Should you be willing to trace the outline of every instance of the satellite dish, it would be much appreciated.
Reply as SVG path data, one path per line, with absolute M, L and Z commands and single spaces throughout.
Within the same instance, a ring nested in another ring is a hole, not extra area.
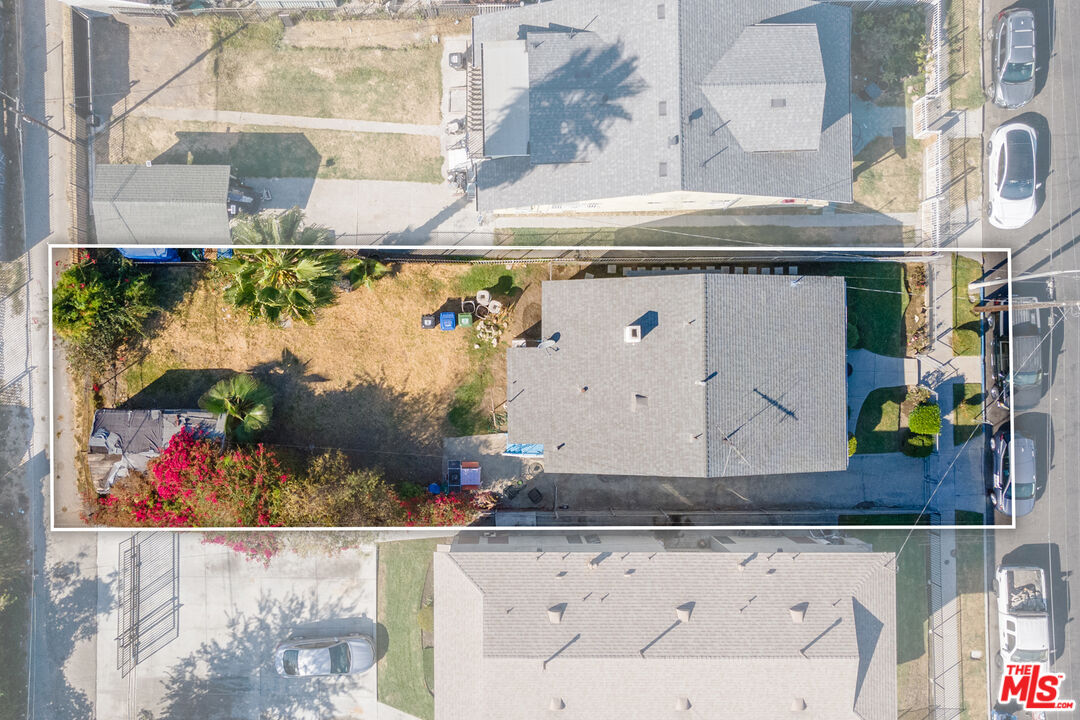
M 538 345 L 538 348 L 547 349 L 552 348 L 556 345 L 556 341 L 550 338 L 540 342 Z

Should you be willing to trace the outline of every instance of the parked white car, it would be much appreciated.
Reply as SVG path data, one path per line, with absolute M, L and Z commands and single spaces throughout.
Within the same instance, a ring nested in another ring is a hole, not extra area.
M 988 143 L 988 170 L 989 174 L 988 189 L 989 196 L 988 217 L 990 224 L 1000 229 L 1014 229 L 1022 227 L 1034 217 L 1037 209 L 1036 192 L 1041 186 L 1036 179 L 1037 136 L 1033 128 L 1023 123 L 1016 122 L 1003 125 L 993 132 Z
M 352 674 L 361 674 L 371 669 L 375 663 L 374 643 L 370 636 L 363 634 L 336 637 L 318 638 L 294 638 L 279 645 L 275 650 L 275 668 L 282 677 L 305 677 Z

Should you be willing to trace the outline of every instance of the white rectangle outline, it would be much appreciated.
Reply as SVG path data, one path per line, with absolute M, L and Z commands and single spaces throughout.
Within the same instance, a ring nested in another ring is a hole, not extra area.
M 494 526 L 307 527 L 98 527 L 57 527 L 55 521 L 54 384 L 54 337 L 52 311 L 53 291 L 53 250 L 110 249 L 133 247 L 152 249 L 202 249 L 208 245 L 162 244 L 49 244 L 48 249 L 49 275 L 49 368 L 50 532 L 115 532 L 152 531 L 184 532 L 323 532 L 400 531 L 443 529 L 452 532 L 487 529 Z M 292 245 L 291 249 L 350 250 L 378 251 L 437 250 L 489 252 L 502 246 L 515 251 L 583 251 L 718 252 L 771 252 L 893 253 L 899 255 L 974 252 L 983 253 L 1006 253 L 1007 301 L 1012 300 L 1012 250 L 1008 248 L 942 248 L 934 249 L 863 246 L 859 247 L 727 246 L 538 246 L 459 245 L 455 246 L 421 245 Z M 661 530 L 676 527 L 705 531 L 724 530 L 909 530 L 958 530 L 979 531 L 1017 529 L 1014 503 L 1008 525 L 750 525 L 707 525 L 665 526 L 643 525 L 617 526 L 570 525 L 517 527 L 500 525 L 501 530 L 516 532 L 564 532 L 568 529 L 589 528 L 600 532 Z M 1010 347 L 1009 387 L 1012 387 L 1013 358 L 1012 325 L 1010 321 L 1009 331 Z M 1014 442 L 1015 424 L 1014 404 L 1009 405 L 1010 443 Z M 252 249 L 282 247 L 265 245 L 229 245 L 221 247 Z M 986 391 L 986 359 L 984 351 L 982 383 Z M 508 264 L 525 258 L 506 258 Z M 553 257 L 550 262 L 558 262 L 561 258 Z M 929 508 L 929 499 L 923 509 Z

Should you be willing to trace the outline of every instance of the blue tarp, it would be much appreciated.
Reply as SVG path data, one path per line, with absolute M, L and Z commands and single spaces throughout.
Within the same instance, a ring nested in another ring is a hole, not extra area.
M 503 455 L 526 457 L 544 457 L 543 444 L 527 443 L 513 443 L 507 445 Z
M 157 263 L 180 262 L 180 257 L 176 249 L 164 248 L 154 248 L 130 247 L 118 249 L 121 255 L 136 262 L 153 263 Z

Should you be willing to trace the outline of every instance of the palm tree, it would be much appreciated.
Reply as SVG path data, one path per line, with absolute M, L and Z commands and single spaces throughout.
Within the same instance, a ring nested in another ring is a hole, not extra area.
M 310 245 L 333 244 L 334 232 L 322 226 L 314 225 L 303 227 L 303 212 L 298 206 L 278 215 L 264 214 L 243 216 L 232 224 L 231 233 L 233 244 L 238 245 Z
M 361 286 L 370 289 L 373 281 L 377 280 L 390 272 L 390 268 L 376 259 L 359 257 L 344 261 L 342 268 L 346 279 L 354 290 Z
M 342 257 L 338 252 L 284 248 L 265 248 L 246 250 L 237 249 L 232 258 L 218 260 L 215 267 L 231 277 L 224 294 L 225 299 L 236 307 L 246 309 L 252 319 L 264 319 L 272 323 L 285 322 L 295 319 L 310 323 L 314 321 L 316 308 L 331 305 L 335 300 L 334 287 L 341 273 Z
M 241 442 L 250 442 L 257 433 L 269 424 L 273 409 L 273 397 L 271 389 L 264 385 L 248 374 L 238 374 L 215 383 L 200 399 L 199 407 L 213 413 L 226 415 L 226 434 Z

